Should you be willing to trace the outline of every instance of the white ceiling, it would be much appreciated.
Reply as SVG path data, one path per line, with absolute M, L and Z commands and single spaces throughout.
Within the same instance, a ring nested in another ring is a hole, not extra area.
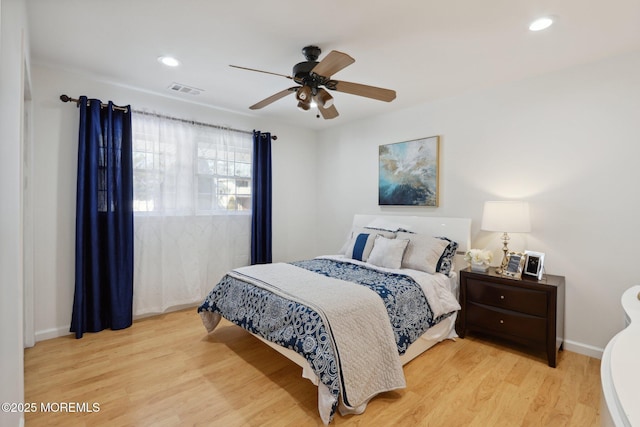
M 596 60 L 640 48 L 640 0 L 330 0 L 318 1 L 296 0 L 27 0 L 32 58 L 33 63 L 56 66 L 88 73 L 99 79 L 242 113 L 268 118 L 314 129 L 320 129 L 493 85 Z M 289 75 L 294 64 L 305 61 L 300 49 L 309 44 L 318 45 L 323 51 L 320 60 L 331 50 L 339 50 L 352 56 L 357 62 L 334 75 L 336 79 L 395 89 L 398 97 L 390 103 L 334 92 L 335 104 L 341 116 L 332 120 L 317 119 L 315 112 L 297 110 L 295 96 L 288 96 L 260 110 L 250 111 L 249 106 L 292 85 L 292 81 L 282 77 L 230 68 L 231 64 Z M 527 29 L 531 20 L 544 15 L 555 15 L 557 23 L 549 29 L 535 34 Z M 205 90 L 199 95 L 177 94 L 167 88 L 173 81 Z M 174 55 L 183 64 L 172 70 L 158 63 L 157 56 Z

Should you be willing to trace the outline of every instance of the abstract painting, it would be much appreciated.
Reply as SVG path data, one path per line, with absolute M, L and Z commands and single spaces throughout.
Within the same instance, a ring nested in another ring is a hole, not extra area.
M 437 207 L 439 195 L 438 189 L 439 167 L 439 135 L 426 138 L 403 142 L 383 145 L 379 146 L 379 205 L 424 206 Z

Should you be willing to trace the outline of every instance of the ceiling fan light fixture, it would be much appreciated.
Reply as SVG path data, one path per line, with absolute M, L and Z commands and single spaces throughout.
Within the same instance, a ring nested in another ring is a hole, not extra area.
M 320 90 L 316 98 L 319 104 L 322 108 L 330 108 L 334 103 L 334 98 L 325 90 Z
M 310 87 L 305 85 L 306 86 L 302 86 L 297 90 L 296 94 L 296 98 L 301 102 L 306 103 L 308 104 L 310 100 L 311 96 L 311 89 Z
M 310 108 L 310 103 L 307 102 L 307 103 L 300 101 L 299 101 L 297 105 L 300 110 L 304 111 L 308 111 Z

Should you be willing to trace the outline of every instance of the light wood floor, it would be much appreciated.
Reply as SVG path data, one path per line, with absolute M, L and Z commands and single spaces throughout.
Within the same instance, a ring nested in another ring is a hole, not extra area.
M 317 412 L 317 389 L 307 380 L 302 378 L 300 368 L 238 327 L 223 322 L 208 336 L 194 308 L 136 321 L 130 329 L 89 334 L 78 340 L 69 336 L 40 342 L 33 348 L 25 350 L 25 402 L 48 403 L 74 402 L 100 405 L 97 413 L 26 413 L 27 427 L 46 426 L 311 426 L 322 425 Z M 567 351 L 561 351 L 557 369 L 549 368 L 543 356 L 468 335 L 465 339 L 442 342 L 406 366 L 407 389 L 386 393 L 373 399 L 363 415 L 342 417 L 337 413 L 332 426 L 385 426 L 406 425 L 429 426 L 599 426 L 600 389 L 599 360 Z

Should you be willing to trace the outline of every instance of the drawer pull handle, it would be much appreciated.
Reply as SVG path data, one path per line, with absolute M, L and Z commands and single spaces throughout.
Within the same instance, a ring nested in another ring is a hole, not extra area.
M 504 324 L 504 322 L 501 318 L 500 323 L 503 324 Z
M 504 300 L 504 295 L 502 295 L 501 294 L 500 299 Z

